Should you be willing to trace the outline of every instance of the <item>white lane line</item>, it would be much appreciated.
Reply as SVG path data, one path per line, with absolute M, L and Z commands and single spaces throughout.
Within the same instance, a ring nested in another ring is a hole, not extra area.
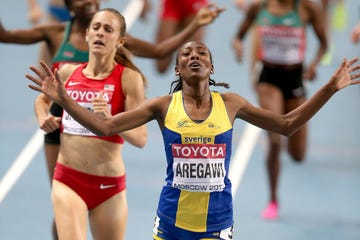
M 34 157 L 43 145 L 43 137 L 44 133 L 39 128 L 34 134 L 30 140 L 9 169 L 1 180 L 0 183 L 0 204 L 4 198 L 28 166 Z
M 13 186 L 23 173 L 26 169 L 37 153 L 43 145 L 43 131 L 39 129 L 35 132 L 33 136 L 19 155 L 10 168 L 5 174 L 0 183 L 0 203 L 1 203 Z M 143 0 L 131 0 L 125 9 L 122 13 L 126 21 L 127 29 L 128 31 L 133 24 L 140 15 L 144 2 Z
M 126 21 L 126 24 L 127 30 L 131 28 L 134 23 L 140 15 L 142 11 L 144 3 L 144 0 L 132 0 L 127 6 L 122 13 Z
M 234 198 L 238 189 L 243 175 L 256 143 L 261 131 L 261 129 L 255 126 L 250 124 L 246 124 L 243 135 L 240 140 L 235 153 L 232 158 L 230 165 L 229 173 L 229 177 L 232 183 L 232 194 L 233 198 Z

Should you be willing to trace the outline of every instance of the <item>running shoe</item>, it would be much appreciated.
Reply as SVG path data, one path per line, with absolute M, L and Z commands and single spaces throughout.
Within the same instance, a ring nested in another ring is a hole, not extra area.
M 278 208 L 279 208 L 277 203 L 273 201 L 271 201 L 263 211 L 262 214 L 262 218 L 268 220 L 276 220 L 278 217 Z
M 344 2 L 344 0 L 339 0 L 341 1 L 337 1 L 336 4 L 333 9 L 332 21 L 332 25 L 334 29 L 338 31 L 342 31 L 345 30 L 347 23 L 347 14 L 348 16 L 346 5 Z
M 335 44 L 331 43 L 329 48 L 328 50 L 323 56 L 321 60 L 321 64 L 324 66 L 328 66 L 332 61 L 332 59 L 334 52 L 334 45 Z

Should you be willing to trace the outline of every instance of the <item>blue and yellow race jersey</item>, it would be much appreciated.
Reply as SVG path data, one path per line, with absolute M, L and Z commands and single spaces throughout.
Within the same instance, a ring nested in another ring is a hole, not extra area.
M 162 190 L 159 202 L 157 213 L 161 220 L 167 223 L 186 230 L 197 232 L 201 232 L 214 231 L 227 228 L 233 225 L 233 213 L 231 189 L 231 184 L 228 178 L 229 163 L 231 154 L 232 136 L 233 129 L 220 93 L 212 92 L 212 109 L 210 114 L 207 119 L 199 123 L 192 120 L 186 113 L 183 104 L 182 90 L 174 93 L 165 118 L 164 128 L 162 133 L 163 137 L 167 161 L 167 172 L 166 183 Z

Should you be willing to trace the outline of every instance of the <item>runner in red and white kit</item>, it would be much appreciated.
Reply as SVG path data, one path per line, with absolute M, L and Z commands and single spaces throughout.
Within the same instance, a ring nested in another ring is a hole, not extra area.
M 63 111 L 61 123 L 60 148 L 52 185 L 52 200 L 59 239 L 85 239 L 88 220 L 94 239 L 124 239 L 128 212 L 126 193 L 126 173 L 122 153 L 124 141 L 141 148 L 146 144 L 147 133 L 145 125 L 130 131 L 106 137 L 99 137 L 74 120 L 71 116 Z M 80 65 L 68 64 L 63 65 L 58 72 L 66 87 L 68 94 L 83 107 L 99 115 L 103 118 L 121 112 L 136 108 L 145 100 L 145 80 L 142 75 L 129 59 L 124 58 L 125 54 L 121 54 L 124 50 L 123 46 L 125 42 L 125 19 L 119 12 L 113 9 L 104 9 L 95 14 L 86 32 L 86 37 L 89 49 L 89 62 Z

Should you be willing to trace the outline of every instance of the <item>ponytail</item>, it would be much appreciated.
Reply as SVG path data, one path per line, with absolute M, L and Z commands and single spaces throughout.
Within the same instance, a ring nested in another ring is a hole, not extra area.
M 136 65 L 132 62 L 131 57 L 132 59 L 132 55 L 124 46 L 120 46 L 119 48 L 118 46 L 115 56 L 115 61 L 120 64 L 133 70 L 137 72 L 141 75 L 143 82 L 144 86 L 146 87 L 148 86 L 148 82 L 145 76 L 144 75 Z

